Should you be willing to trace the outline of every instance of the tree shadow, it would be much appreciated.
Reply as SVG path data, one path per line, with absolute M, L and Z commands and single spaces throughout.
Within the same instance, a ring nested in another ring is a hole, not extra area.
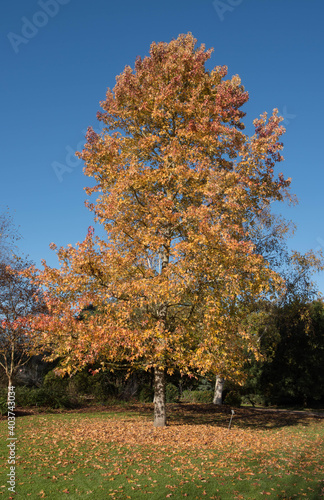
M 169 425 L 209 425 L 228 429 L 233 409 L 234 412 L 231 424 L 232 428 L 241 429 L 260 429 L 258 430 L 276 429 L 295 426 L 301 423 L 306 426 L 317 420 L 317 421 L 324 420 L 324 415 L 308 415 L 307 412 L 289 412 L 289 411 L 242 407 L 238 408 L 232 408 L 226 405 L 218 406 L 211 404 L 207 404 L 199 403 L 195 404 L 179 403 L 167 403 L 167 420 Z M 118 414 L 131 414 L 137 417 L 145 417 L 153 420 L 154 405 L 151 403 L 144 403 L 110 404 L 108 403 L 102 405 L 81 407 L 72 409 L 53 409 L 37 407 L 38 408 L 17 408 L 14 415 L 19 418 L 39 414 L 73 414 L 84 413 L 93 414 L 97 413 Z M 7 418 L 3 416 L 1 420 Z
M 168 406 L 168 422 L 179 425 L 209 425 L 228 428 L 233 409 L 234 412 L 231 424 L 233 428 L 248 429 L 278 429 L 284 427 L 291 427 L 299 424 L 308 425 L 315 420 L 322 420 L 324 416 L 316 415 L 308 415 L 306 412 L 292 413 L 288 411 L 270 411 L 267 409 L 245 408 L 233 408 L 226 406 L 217 406 L 210 404 L 174 404 Z

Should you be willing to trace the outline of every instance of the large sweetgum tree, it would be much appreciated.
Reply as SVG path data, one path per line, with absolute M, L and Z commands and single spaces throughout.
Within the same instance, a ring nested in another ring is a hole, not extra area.
M 257 225 L 271 220 L 270 203 L 285 200 L 290 181 L 274 171 L 276 163 L 282 161 L 280 136 L 285 133 L 276 110 L 268 118 L 266 112 L 254 121 L 255 133 L 251 138 L 244 133 L 242 106 L 249 100 L 238 76 L 227 78 L 227 67 L 216 67 L 210 71 L 205 66 L 213 51 L 197 46 L 192 34 L 186 34 L 168 43 L 152 43 L 148 57 L 136 59 L 134 68 L 127 66 L 117 78 L 115 88 L 108 90 L 97 117 L 105 126 L 99 135 L 89 127 L 85 147 L 79 155 L 85 162 L 85 175 L 95 179 L 95 186 L 85 190 L 89 195 L 97 193 L 97 201 L 87 204 L 98 223 L 102 224 L 107 236 L 103 238 L 95 237 L 93 229 L 89 229 L 86 239 L 77 246 L 57 249 L 60 269 L 49 268 L 44 262 L 44 270 L 34 272 L 35 278 L 43 288 L 50 313 L 37 320 L 33 329 L 41 331 L 43 348 L 61 359 L 61 371 L 71 373 L 99 359 L 103 367 L 126 359 L 132 366 L 155 370 L 155 397 L 154 426 L 166 425 L 165 390 L 165 374 L 177 368 L 183 373 L 212 372 L 231 378 L 239 378 L 241 365 L 248 350 L 257 351 L 256 339 L 240 325 L 251 303 L 277 293 L 283 282 L 265 257 L 258 253 L 253 237 Z M 79 311 L 91 303 L 98 312 L 78 320 Z

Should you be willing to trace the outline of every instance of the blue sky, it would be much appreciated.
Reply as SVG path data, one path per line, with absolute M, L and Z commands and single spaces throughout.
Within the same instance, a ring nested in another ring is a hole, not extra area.
M 49 243 L 54 242 L 59 246 L 83 240 L 93 218 L 83 204 L 86 197 L 83 188 L 92 182 L 84 176 L 82 162 L 73 156 L 74 151 L 82 148 L 86 128 L 91 125 L 97 129 L 96 113 L 108 87 L 114 87 L 116 76 L 128 65 L 133 66 L 137 55 L 146 56 L 152 41 L 169 41 L 180 33 L 190 32 L 208 48 L 215 47 L 208 68 L 227 64 L 230 75 L 239 74 L 251 100 L 245 107 L 247 131 L 252 131 L 251 122 L 264 111 L 271 112 L 276 106 L 285 120 L 286 133 L 283 139 L 285 162 L 279 165 L 286 177 L 292 177 L 292 190 L 299 199 L 299 205 L 292 208 L 282 207 L 280 212 L 297 224 L 297 232 L 288 245 L 302 252 L 324 246 L 324 224 L 322 220 L 324 209 L 323 119 L 324 111 L 323 87 L 324 35 L 323 25 L 324 3 L 320 0 L 167 0 L 161 2 L 124 0 L 118 3 L 105 0 L 13 0 L 3 3 L 1 21 L 1 54 L 2 64 L 1 93 L 1 207 L 8 206 L 23 237 L 19 248 L 39 266 L 43 258 L 52 266 L 57 266 L 56 254 L 49 249 Z M 318 289 L 324 294 L 324 272 L 317 276 Z

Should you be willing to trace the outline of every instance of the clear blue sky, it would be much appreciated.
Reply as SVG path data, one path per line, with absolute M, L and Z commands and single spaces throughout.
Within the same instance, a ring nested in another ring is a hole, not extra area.
M 115 76 L 121 73 L 126 64 L 132 66 L 137 55 L 147 55 L 151 42 L 168 41 L 190 30 L 200 43 L 215 49 L 208 67 L 227 64 L 230 76 L 238 73 L 250 95 L 245 122 L 250 132 L 253 118 L 276 107 L 285 119 L 286 133 L 283 140 L 285 161 L 278 168 L 292 178 L 292 192 L 296 193 L 300 201 L 298 207 L 282 209 L 282 213 L 297 224 L 297 233 L 288 245 L 302 252 L 324 245 L 324 224 L 322 219 L 324 210 L 323 127 L 324 2 L 319 0 L 166 0 L 159 2 L 149 0 L 113 2 L 106 0 L 12 0 L 3 3 L 1 19 L 1 54 L 2 64 L 1 93 L 1 207 L 8 205 L 23 237 L 19 247 L 39 266 L 43 257 L 52 267 L 57 265 L 56 254 L 49 249 L 49 243 L 54 242 L 59 246 L 83 240 L 92 221 L 91 215 L 82 203 L 87 198 L 82 188 L 91 182 L 83 174 L 81 161 L 73 157 L 73 152 L 83 146 L 85 129 L 90 125 L 97 129 L 96 113 L 108 87 L 114 87 Z M 317 279 L 320 291 L 324 294 L 324 272 Z M 59 164 L 70 170 L 57 175 L 54 168 Z

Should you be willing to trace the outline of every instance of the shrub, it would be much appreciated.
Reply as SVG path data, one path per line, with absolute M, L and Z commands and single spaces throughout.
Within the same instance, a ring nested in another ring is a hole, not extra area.
M 38 389 L 31 388 L 23 386 L 20 387 L 18 386 L 15 391 L 16 403 L 17 406 L 26 407 L 35 406 L 38 404 L 37 397 L 37 393 Z
M 194 397 L 194 393 L 195 391 L 188 390 L 184 390 L 182 393 L 181 397 L 181 401 L 186 402 L 193 402 Z
M 153 402 L 154 395 L 154 391 L 152 387 L 147 385 L 148 386 L 143 386 L 139 393 L 139 401 L 142 402 L 146 403 L 147 402 Z
M 83 371 L 77 373 L 70 379 L 68 383 L 69 387 L 69 391 L 73 393 L 80 394 L 86 394 L 91 393 L 92 388 L 93 384 L 93 380 L 92 379 L 93 377 Z
M 237 407 L 241 406 L 242 399 L 240 394 L 239 393 L 234 391 L 230 391 L 226 396 L 224 402 L 224 404 L 231 406 Z
M 6 415 L 8 411 L 7 401 L 7 397 L 1 395 L 0 398 L 0 414 L 2 415 Z
M 36 393 L 31 391 L 29 395 L 27 393 L 27 401 L 21 406 L 43 406 L 51 408 L 70 408 L 78 405 L 79 401 L 77 391 L 74 391 L 72 382 L 73 378 L 63 378 L 55 375 L 54 371 L 49 371 L 44 379 L 43 386 L 39 389 L 35 389 Z
M 197 403 L 212 403 L 214 394 L 214 391 L 210 390 L 200 390 L 196 392 L 195 399 Z
M 55 375 L 54 371 L 53 370 L 49 372 L 48 372 L 44 378 L 43 385 L 44 388 L 50 389 L 57 392 L 66 392 L 68 384 L 69 384 L 69 379 L 67 378 L 63 378 L 59 376 Z
M 106 401 L 107 399 L 116 398 L 118 395 L 118 389 L 113 383 L 105 381 L 101 381 L 99 380 L 93 384 L 91 391 L 91 394 L 93 394 L 97 400 L 102 401 Z
M 70 408 L 74 406 L 74 403 L 70 399 L 67 393 L 59 392 L 45 387 L 41 388 L 17 387 L 16 390 L 16 402 L 17 406 L 26 407 L 37 406 L 41 407 L 56 408 Z
M 214 383 L 213 385 L 208 379 L 204 378 L 202 379 L 201 379 L 197 388 L 198 391 L 208 391 L 213 390 Z
M 242 404 L 252 404 L 252 406 L 259 405 L 264 406 L 265 404 L 265 399 L 262 395 L 256 394 L 248 394 L 243 396 L 242 397 Z
M 196 391 L 185 390 L 182 394 L 181 400 L 184 402 L 191 403 L 208 403 L 206 404 L 212 403 L 213 399 L 214 392 L 211 390 L 194 390 Z
M 177 402 L 179 399 L 179 393 L 178 389 L 174 384 L 170 383 L 169 382 L 166 386 L 166 402 L 170 403 Z
M 96 374 L 89 376 L 88 381 L 88 385 L 87 392 L 95 397 L 96 401 L 105 401 L 108 399 L 116 399 L 118 396 L 118 389 L 114 383 L 112 383 L 108 372 L 100 372 Z
M 43 406 L 51 408 L 72 408 L 76 403 L 71 401 L 68 394 L 64 394 L 61 392 L 57 392 L 49 390 L 44 388 L 41 388 L 35 391 L 37 392 L 36 396 L 37 406 Z

